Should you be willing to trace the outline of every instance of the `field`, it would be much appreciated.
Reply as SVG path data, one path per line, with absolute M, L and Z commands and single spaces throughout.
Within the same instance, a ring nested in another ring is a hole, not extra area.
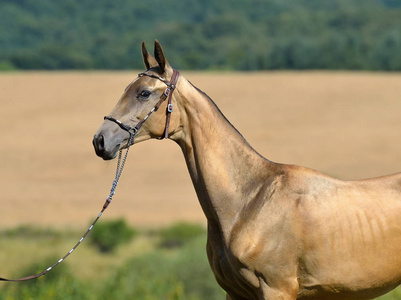
M 126 85 L 137 75 L 133 72 L 26 72 L 0 73 L 0 124 L 3 129 L 0 134 L 0 186 L 1 194 L 0 227 L 2 231 L 24 225 L 31 228 L 48 229 L 58 233 L 54 239 L 0 236 L 0 276 L 11 276 L 50 254 L 59 259 L 74 243 L 75 232 L 77 238 L 99 211 L 110 188 L 114 175 L 115 162 L 105 162 L 95 156 L 91 141 L 104 116 L 112 109 Z M 401 73 L 323 72 L 207 73 L 183 72 L 183 75 L 212 98 L 231 122 L 260 153 L 273 161 L 307 166 L 336 177 L 349 180 L 372 177 L 398 172 L 401 168 Z M 206 224 L 189 178 L 180 149 L 172 141 L 151 141 L 134 146 L 112 204 L 104 216 L 105 219 L 123 218 L 144 232 L 161 228 L 178 221 Z M 106 259 L 95 255 L 85 246 L 71 258 L 70 272 L 77 268 L 80 274 L 65 280 L 86 280 L 91 276 L 105 280 L 109 275 L 105 267 L 116 270 L 132 257 L 148 251 L 167 260 L 171 256 L 178 255 L 187 248 L 161 254 L 152 244 L 152 239 L 145 234 Z M 180 299 L 180 282 L 174 295 L 167 299 Z M 204 252 L 204 239 L 193 243 L 201 247 L 199 254 Z M 401 299 L 393 294 L 388 299 Z

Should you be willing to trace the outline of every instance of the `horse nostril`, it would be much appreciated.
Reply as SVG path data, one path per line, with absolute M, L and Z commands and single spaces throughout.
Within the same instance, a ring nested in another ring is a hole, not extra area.
M 104 136 L 102 135 L 100 135 L 98 139 L 98 144 L 99 148 L 103 150 L 104 148 Z
M 104 151 L 105 147 L 104 140 L 104 136 L 102 135 L 97 136 L 95 135 L 93 140 L 93 144 L 97 153 L 102 153 Z

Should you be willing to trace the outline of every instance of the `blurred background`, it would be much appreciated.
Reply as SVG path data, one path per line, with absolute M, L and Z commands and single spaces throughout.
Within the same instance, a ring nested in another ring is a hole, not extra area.
M 304 0 L 293 1 L 287 0 L 206 0 L 170 1 L 154 0 L 150 3 L 146 1 L 72 0 L 59 1 L 39 0 L 0 0 L 0 69 L 123 69 L 142 68 L 138 46 L 141 41 L 151 41 L 156 37 L 168 50 L 170 59 L 178 69 L 274 70 L 279 69 L 336 69 L 401 71 L 401 24 L 401 2 L 397 0 L 336 0 L 332 1 Z
M 212 98 L 230 121 L 259 153 L 273 161 L 306 166 L 343 180 L 354 180 L 400 172 L 401 166 L 401 0 L 339 0 L 329 1 L 307 0 L 226 0 L 154 1 L 0 0 L 0 179 L 0 277 L 18 277 L 41 271 L 55 262 L 71 248 L 100 210 L 114 178 L 115 161 L 105 162 L 95 155 L 91 142 L 94 133 L 116 103 L 127 84 L 143 69 L 140 45 L 144 40 L 152 53 L 154 38 L 159 40 L 171 65 Z M 224 294 L 215 282 L 206 258 L 205 219 L 193 188 L 179 147 L 170 141 L 150 141 L 133 146 L 112 204 L 103 216 L 98 229 L 69 259 L 43 278 L 30 283 L 12 284 L 0 283 L 0 299 L 169 299 L 224 299 Z M 380 299 L 401 299 L 401 292 L 396 290 Z

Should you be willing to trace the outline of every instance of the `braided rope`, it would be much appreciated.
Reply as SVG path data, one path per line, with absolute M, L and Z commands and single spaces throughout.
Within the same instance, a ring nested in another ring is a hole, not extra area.
M 115 191 L 119 181 L 121 175 L 123 171 L 130 147 L 133 144 L 134 134 L 130 133 L 130 137 L 128 141 L 127 146 L 124 157 L 122 157 L 122 150 L 119 151 L 118 159 L 115 178 L 113 182 L 111 187 L 109 196 L 107 197 L 105 202 L 101 210 L 96 218 L 85 233 L 70 251 L 69 251 L 60 259 L 48 268 L 37 274 L 32 275 L 16 279 L 8 279 L 0 277 L 0 281 L 14 281 L 12 282 L 24 281 L 37 278 L 46 274 L 47 273 L 67 258 L 83 241 L 86 237 L 91 231 L 104 212 L 112 201 L 113 196 L 115 195 Z

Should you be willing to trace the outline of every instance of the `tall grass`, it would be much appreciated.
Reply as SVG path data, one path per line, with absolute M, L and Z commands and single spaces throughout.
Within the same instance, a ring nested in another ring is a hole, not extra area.
M 212 299 L 224 299 L 224 294 L 215 281 L 208 264 L 205 250 L 206 234 L 202 227 L 185 224 L 179 224 L 169 228 L 150 233 L 145 231 L 141 232 L 136 240 L 132 241 L 132 245 L 122 245 L 120 250 L 110 254 L 100 253 L 95 246 L 89 244 L 82 246 L 86 251 L 76 250 L 75 256 L 86 256 L 79 259 L 85 268 L 92 268 L 102 270 L 101 276 L 81 276 L 82 268 L 73 268 L 68 260 L 55 268 L 45 276 L 32 281 L 16 283 L 0 283 L 0 300 L 65 300 L 74 299 L 83 300 L 126 299 L 151 300 L 155 299 L 176 300 L 187 299 L 191 300 Z M 58 248 L 51 236 L 63 237 L 63 234 L 39 229 L 29 230 L 19 228 L 0 234 L 0 242 L 8 241 L 8 255 L 13 256 L 11 244 L 15 243 L 16 247 L 21 247 L 21 239 L 31 243 L 30 239 L 36 235 L 44 250 L 48 247 L 53 248 Z M 14 267 L 18 270 L 15 273 L 23 276 L 40 272 L 58 260 L 58 256 L 51 255 L 37 263 L 34 263 L 27 267 Z M 125 255 L 124 247 L 128 249 L 134 249 L 133 254 L 123 261 L 116 259 L 116 264 L 110 264 L 110 259 L 121 254 Z M 166 248 L 164 243 L 169 240 L 175 241 L 176 246 Z M 102 258 L 109 265 L 107 269 L 102 268 Z M 19 257 L 22 262 L 25 257 Z M 74 260 L 74 255 L 69 260 Z M 44 234 L 48 239 L 43 238 Z
M 57 267 L 45 276 L 33 281 L 14 283 L 0 283 L 0 300 L 97 300 L 124 299 L 147 300 L 215 300 L 224 299 L 224 292 L 218 287 L 208 264 L 205 250 L 206 234 L 202 228 L 187 224 L 177 224 L 177 225 L 151 233 L 144 231 L 140 232 L 138 237 L 128 245 L 122 245 L 119 250 L 111 254 L 100 253 L 92 244 L 82 245 L 84 251 L 77 251 L 70 259 L 74 262 L 74 256 L 78 260 L 79 265 L 67 261 Z M 43 248 L 50 247 L 55 247 L 60 240 L 67 239 L 72 233 L 57 232 L 35 229 L 18 229 L 0 233 L 0 242 L 7 242 L 9 252 L 13 244 L 20 248 L 24 240 L 30 243 L 29 238 L 36 234 Z M 26 275 L 39 272 L 46 268 L 56 261 L 59 257 L 53 254 L 37 263 L 33 263 L 27 267 L 15 266 L 16 272 L 21 275 Z M 401 300 L 401 291 L 398 289 L 378 299 L 385 300 Z M 82 275 L 87 268 L 93 268 L 92 276 Z M 20 257 L 20 262 L 24 261 L 25 257 Z M 13 256 L 12 251 L 7 254 Z M 4 268 L 0 264 L 0 271 Z M 47 236 L 47 240 L 42 237 Z
M 222 299 L 224 294 L 217 286 L 208 265 L 204 249 L 204 237 L 195 239 L 179 250 L 169 251 L 163 251 L 157 250 L 134 258 L 121 268 L 107 281 L 104 292 L 101 299 L 143 299 L 150 300 L 167 299 L 171 300 L 188 299 L 192 300 L 209 299 Z

